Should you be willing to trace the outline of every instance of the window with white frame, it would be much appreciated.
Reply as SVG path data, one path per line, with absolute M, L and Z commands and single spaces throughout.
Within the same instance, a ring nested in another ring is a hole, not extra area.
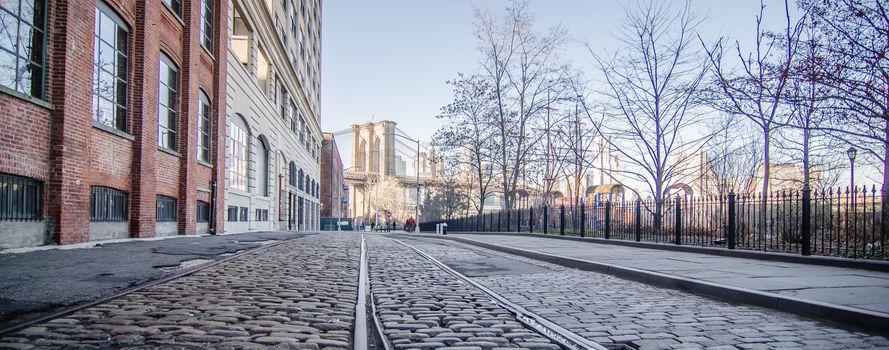
M 172 150 L 176 150 L 176 141 L 178 98 L 177 88 L 178 84 L 178 69 L 171 59 L 162 53 L 160 56 L 158 86 L 158 120 L 157 143 L 158 146 Z
M 236 115 L 231 117 L 228 129 L 227 150 L 228 180 L 230 188 L 246 191 L 247 187 L 248 157 L 248 137 L 247 126 L 240 116 Z
M 212 0 L 200 0 L 200 7 L 199 36 L 201 45 L 207 50 L 212 52 L 212 32 L 213 28 L 212 23 L 213 16 L 212 7 Z
M 197 117 L 198 115 L 197 150 L 197 156 L 199 160 L 209 163 L 211 154 L 210 150 L 211 144 L 211 130 L 210 115 L 211 111 L 209 99 L 203 91 L 199 91 L 198 108 Z

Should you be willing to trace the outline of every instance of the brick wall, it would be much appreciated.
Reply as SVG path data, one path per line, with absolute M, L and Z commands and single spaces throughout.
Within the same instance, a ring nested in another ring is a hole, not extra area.
M 336 217 L 348 215 L 342 211 L 342 188 L 344 183 L 343 178 L 343 165 L 336 142 L 331 134 L 325 133 L 323 136 L 321 154 L 320 194 L 322 206 L 320 215 L 323 217 Z
M 196 199 L 210 200 L 209 190 L 214 179 L 221 179 L 224 141 L 219 124 L 224 125 L 225 102 L 220 99 L 225 90 L 224 68 L 227 36 L 227 0 L 213 0 L 214 46 L 208 53 L 202 48 L 198 39 L 199 1 L 183 1 L 182 17 L 176 16 L 161 1 L 121 0 L 106 2 L 129 26 L 128 129 L 126 134 L 93 127 L 92 109 L 93 51 L 95 0 L 48 1 L 47 22 L 46 97 L 43 102 L 0 89 L 0 171 L 44 181 L 44 209 L 54 242 L 64 244 L 87 241 L 89 237 L 89 187 L 95 185 L 108 186 L 129 192 L 130 237 L 150 237 L 155 234 L 156 194 L 175 196 L 179 199 L 179 234 L 195 234 Z M 178 155 L 157 150 L 157 114 L 158 70 L 160 51 L 170 57 L 179 67 Z M 197 95 L 201 88 L 211 97 L 214 135 L 212 167 L 196 163 Z M 217 204 L 216 221 L 221 224 L 221 205 Z M 216 191 L 216 200 L 222 203 L 222 191 Z

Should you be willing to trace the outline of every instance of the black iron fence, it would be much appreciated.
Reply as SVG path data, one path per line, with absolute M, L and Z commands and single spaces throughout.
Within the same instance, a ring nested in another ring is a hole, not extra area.
M 701 246 L 846 257 L 853 258 L 887 259 L 887 211 L 881 191 L 874 186 L 869 188 L 781 191 L 767 194 L 710 196 L 698 197 L 672 196 L 659 203 L 649 200 L 623 201 L 602 201 L 576 206 L 545 206 L 499 211 L 444 221 L 451 232 L 524 232 Z M 435 223 L 421 224 L 421 229 Z

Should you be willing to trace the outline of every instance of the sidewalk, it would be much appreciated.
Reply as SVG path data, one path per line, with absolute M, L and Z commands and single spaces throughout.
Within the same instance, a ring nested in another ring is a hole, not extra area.
M 477 234 L 449 234 L 448 237 L 463 239 L 504 247 L 597 263 L 601 266 L 610 265 L 615 270 L 638 270 L 662 277 L 698 281 L 722 287 L 722 294 L 728 289 L 744 292 L 760 293 L 809 304 L 825 304 L 829 306 L 837 306 L 889 320 L 889 273 L 845 268 L 759 260 L 692 253 L 611 245 L 529 236 Z

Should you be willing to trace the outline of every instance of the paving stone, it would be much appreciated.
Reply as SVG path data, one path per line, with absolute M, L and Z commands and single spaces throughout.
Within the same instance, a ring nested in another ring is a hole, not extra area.
M 1 348 L 7 348 L 6 343 L 13 343 L 15 347 L 63 348 L 69 345 L 86 346 L 91 342 L 98 347 L 142 345 L 146 342 L 161 342 L 204 346 L 209 344 L 220 349 L 246 349 L 275 347 L 301 349 L 351 348 L 351 336 L 357 287 L 360 245 L 360 236 L 332 235 L 316 235 L 293 240 L 198 271 L 193 274 L 149 287 L 42 324 L 28 328 L 0 339 Z
M 489 296 L 479 290 L 464 283 L 408 248 L 384 237 L 375 236 L 367 238 L 370 279 L 374 302 L 383 321 L 383 331 L 398 349 L 418 348 L 423 349 L 490 349 L 498 347 L 515 348 L 537 348 L 546 349 L 559 347 L 520 323 L 506 310 L 492 302 Z M 521 346 L 525 339 L 534 339 L 533 347 Z
M 595 342 L 608 343 L 616 339 L 643 342 L 649 339 L 662 340 L 641 345 L 641 349 L 669 348 L 673 349 L 710 348 L 720 349 L 801 347 L 808 349 L 889 349 L 889 341 L 885 337 L 863 332 L 851 332 L 828 324 L 765 308 L 727 303 L 677 290 L 657 287 L 604 274 L 573 269 L 455 242 L 432 239 L 416 238 L 405 241 L 448 265 L 455 266 L 469 264 L 492 257 L 543 268 L 546 272 L 516 273 L 501 272 L 487 276 L 472 277 L 478 282 L 510 300 L 549 319 L 554 322 Z M 504 333 L 505 338 L 515 337 Z

